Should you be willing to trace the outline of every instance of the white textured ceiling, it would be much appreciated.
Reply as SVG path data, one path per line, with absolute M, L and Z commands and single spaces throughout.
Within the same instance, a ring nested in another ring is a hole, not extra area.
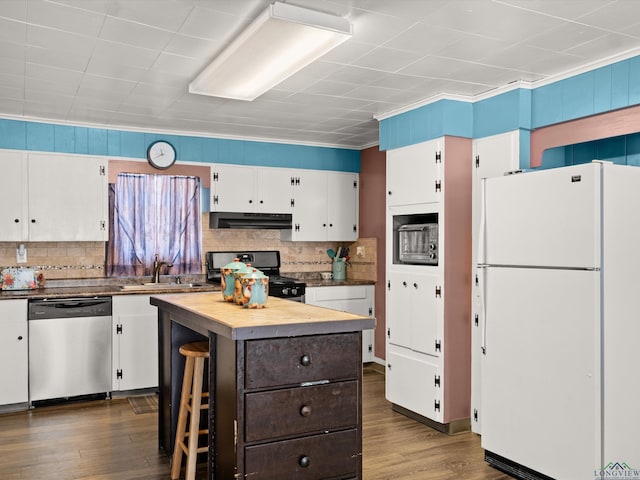
M 374 118 L 441 95 L 477 96 L 515 82 L 537 82 L 618 56 L 632 55 L 640 46 L 640 0 L 288 0 L 294 4 L 348 17 L 354 25 L 353 38 L 253 102 L 218 99 L 188 93 L 188 84 L 211 59 L 271 1 L 267 0 L 0 0 L 0 117 L 162 132 L 245 138 L 359 148 L 378 144 L 378 123 Z

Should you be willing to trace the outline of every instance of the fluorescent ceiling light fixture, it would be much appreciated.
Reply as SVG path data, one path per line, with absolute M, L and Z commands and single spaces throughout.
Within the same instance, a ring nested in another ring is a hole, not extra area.
M 288 4 L 274 2 L 262 13 L 189 84 L 189 92 L 198 94 L 249 101 L 253 100 L 314 61 L 351 37 L 353 30 L 348 19 Z

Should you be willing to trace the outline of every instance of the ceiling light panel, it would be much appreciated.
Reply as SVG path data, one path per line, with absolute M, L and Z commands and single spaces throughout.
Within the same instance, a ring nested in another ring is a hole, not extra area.
M 350 22 L 344 18 L 292 5 L 277 2 L 272 4 L 261 14 L 219 55 L 189 84 L 189 92 L 199 94 L 240 100 L 251 101 L 278 84 L 351 37 L 352 31 Z

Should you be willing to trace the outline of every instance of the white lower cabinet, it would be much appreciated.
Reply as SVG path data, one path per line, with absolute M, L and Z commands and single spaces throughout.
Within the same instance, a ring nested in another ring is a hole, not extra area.
M 309 287 L 306 288 L 305 299 L 306 304 L 329 308 L 370 317 L 375 317 L 375 294 L 374 285 L 335 285 L 337 286 Z M 374 360 L 374 330 L 364 330 L 362 333 L 362 354 L 363 362 L 370 362 Z
M 437 365 L 438 359 L 406 348 L 389 344 L 387 352 L 388 375 L 386 377 L 386 386 L 387 398 L 391 399 L 397 405 L 430 419 L 442 423 L 444 406 L 442 402 L 443 398 L 444 378 L 441 374 L 441 368 Z
M 112 311 L 113 321 L 113 374 L 112 383 L 114 391 L 123 391 L 136 389 L 158 387 L 158 341 L 157 308 L 149 303 L 150 295 L 122 295 L 113 297 Z
M 28 403 L 28 334 L 27 311 L 27 300 L 0 300 L 0 405 L 6 405 L 24 403 Z

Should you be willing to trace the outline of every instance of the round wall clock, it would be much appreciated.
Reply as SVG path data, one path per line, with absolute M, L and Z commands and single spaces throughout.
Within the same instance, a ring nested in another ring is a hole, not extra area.
M 147 150 L 147 157 L 148 161 L 154 168 L 161 169 L 167 169 L 175 163 L 176 159 L 176 152 L 174 147 L 167 141 L 158 141 L 151 143 Z

